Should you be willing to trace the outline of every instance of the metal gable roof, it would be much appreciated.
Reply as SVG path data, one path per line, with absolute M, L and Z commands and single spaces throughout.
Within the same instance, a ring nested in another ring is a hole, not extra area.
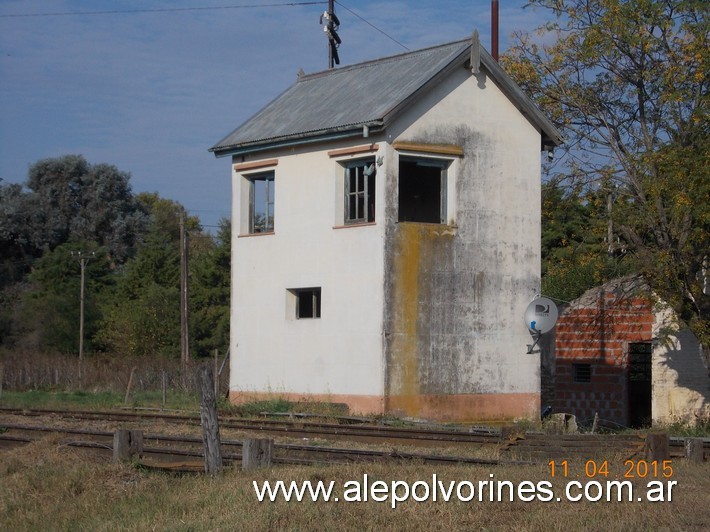
M 461 64 L 468 58 L 471 40 L 450 43 L 301 77 L 293 85 L 210 149 L 218 156 L 255 151 L 271 146 L 303 142 L 361 132 L 364 125 L 375 129 L 385 126 L 388 119 L 409 102 L 417 94 L 451 66 Z M 482 62 L 495 77 L 504 76 L 504 88 L 512 82 L 498 66 L 487 53 L 482 53 Z M 545 120 L 553 131 L 555 127 L 527 100 L 527 108 L 521 110 L 538 114 L 531 119 Z M 519 89 L 512 97 L 527 99 Z

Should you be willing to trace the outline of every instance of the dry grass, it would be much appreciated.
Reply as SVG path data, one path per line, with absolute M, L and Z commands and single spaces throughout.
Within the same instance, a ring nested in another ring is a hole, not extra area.
M 674 480 L 678 481 L 672 503 L 506 502 L 406 502 L 393 509 L 387 503 L 257 502 L 251 481 L 276 480 L 334 480 L 338 486 L 367 474 L 373 480 L 429 480 L 435 472 L 442 481 L 486 480 L 492 472 L 496 479 L 518 482 L 525 480 L 551 480 L 547 466 L 467 467 L 439 467 L 419 465 L 365 465 L 316 467 L 278 467 L 253 473 L 232 470 L 217 479 L 198 475 L 181 477 L 140 470 L 131 465 L 118 465 L 87 457 L 87 453 L 60 446 L 58 439 L 49 439 L 20 448 L 0 452 L 0 520 L 5 530 L 116 530 L 534 530 L 706 530 L 710 519 L 710 463 L 692 467 L 676 461 Z M 614 474 L 623 469 L 620 463 L 609 465 Z

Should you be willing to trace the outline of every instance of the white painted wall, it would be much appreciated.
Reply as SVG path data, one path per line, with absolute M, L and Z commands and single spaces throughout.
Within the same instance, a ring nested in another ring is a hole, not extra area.
M 294 154 L 290 152 L 270 153 L 265 159 L 279 158 L 273 170 L 275 175 L 275 234 L 240 236 L 240 220 L 249 203 L 242 198 L 244 173 L 233 171 L 233 231 L 231 344 L 232 350 L 230 388 L 232 392 L 250 392 L 379 395 L 383 393 L 382 321 L 383 235 L 383 205 L 380 190 L 385 176 L 377 175 L 376 224 L 359 227 L 335 228 L 337 198 L 342 202 L 342 193 L 336 187 L 343 169 L 337 160 L 330 158 L 325 150 Z M 287 288 L 322 287 L 322 311 L 320 319 L 295 319 L 287 314 Z M 368 142 L 360 138 L 355 144 L 360 145 Z

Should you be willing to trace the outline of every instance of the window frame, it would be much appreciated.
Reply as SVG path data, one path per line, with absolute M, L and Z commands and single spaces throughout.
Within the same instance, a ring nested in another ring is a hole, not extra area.
M 348 226 L 375 223 L 376 217 L 376 187 L 377 171 L 376 158 L 373 156 L 342 162 L 343 170 L 343 223 Z M 351 190 L 351 185 L 353 177 L 362 179 L 362 189 Z M 360 204 L 358 200 L 361 195 L 362 199 L 362 208 L 365 211 L 362 216 L 357 216 Z M 351 216 L 352 212 L 351 207 L 351 201 L 354 197 L 355 217 Z M 365 173 L 368 167 L 372 168 L 371 174 L 367 175 Z M 361 177 L 358 171 L 361 167 L 363 169 Z
M 272 170 L 243 176 L 248 181 L 249 187 L 249 203 L 248 234 L 265 234 L 274 233 L 275 229 L 275 172 Z M 265 196 L 264 200 L 265 224 L 263 230 L 257 230 L 256 221 L 256 181 L 265 181 Z M 271 224 L 268 223 L 270 217 Z M 268 193 L 271 189 L 271 195 Z
M 305 287 L 303 288 L 292 288 L 287 290 L 292 303 L 289 305 L 290 309 L 287 315 L 290 319 L 300 320 L 307 319 L 320 319 L 322 308 L 322 287 Z M 302 309 L 302 298 L 310 296 L 311 300 L 309 307 L 311 310 L 310 315 L 301 315 Z

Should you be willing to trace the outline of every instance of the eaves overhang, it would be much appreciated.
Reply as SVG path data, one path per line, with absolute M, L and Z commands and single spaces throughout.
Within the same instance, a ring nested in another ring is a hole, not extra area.
M 363 136 L 363 131 L 366 127 L 369 134 L 378 134 L 385 130 L 385 120 L 377 120 L 343 126 L 279 137 L 238 144 L 239 145 L 213 147 L 207 150 L 214 153 L 216 157 L 237 156 L 297 146 L 322 143 Z

